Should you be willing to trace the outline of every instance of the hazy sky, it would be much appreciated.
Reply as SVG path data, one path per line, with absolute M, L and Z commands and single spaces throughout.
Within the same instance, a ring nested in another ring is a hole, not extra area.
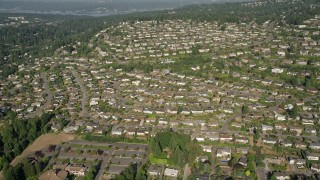
M 95 2 L 99 1 L 106 2 L 124 1 L 129 1 L 127 0 L 0 0 L 1 1 L 18 1 L 31 2 L 29 1 L 36 2 L 55 2 L 72 1 L 76 1 Z M 150 2 L 154 1 L 161 2 L 170 2 L 174 1 L 179 2 L 179 1 L 183 2 L 187 1 L 191 2 L 190 1 L 198 2 L 199 1 L 204 1 L 202 0 L 128 0 L 132 2 L 137 1 L 139 2 L 144 1 Z
M 185 2 L 192 3 L 207 2 L 222 1 L 226 1 L 224 0 L 0 0 L 0 2 L 18 1 L 23 2 L 67 2 L 65 1 L 72 2 L 80 1 L 87 2 L 118 2 L 116 3 L 123 2 L 131 2 L 129 3 L 136 2 L 169 2 L 167 3 L 173 2 L 178 3 L 176 2 L 187 3 Z M 227 1 L 229 0 L 225 0 Z

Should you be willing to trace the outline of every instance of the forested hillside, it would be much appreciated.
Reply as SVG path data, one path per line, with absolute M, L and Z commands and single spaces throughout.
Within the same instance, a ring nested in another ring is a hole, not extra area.
M 131 18 L 137 18 L 142 15 L 151 19 L 156 19 L 160 20 L 165 19 L 188 19 L 202 21 L 208 21 L 229 22 L 250 22 L 254 21 L 258 23 L 262 23 L 268 21 L 274 21 L 291 24 L 298 24 L 305 20 L 314 16 L 320 12 L 320 2 L 316 0 L 294 1 L 286 0 L 282 1 L 270 0 L 264 0 L 262 1 L 251 2 L 245 3 L 231 3 L 211 4 L 193 5 L 187 6 L 171 11 L 166 12 L 160 11 L 157 13 L 150 13 L 146 12 L 141 14 L 135 14 L 135 16 L 131 16 Z
M 0 28 L 0 35 L 1 39 L 0 44 L 0 65 L 2 69 L 1 77 L 6 77 L 16 71 L 17 65 L 30 59 L 31 60 L 37 57 L 49 56 L 53 54 L 56 49 L 62 46 L 68 45 L 72 42 L 86 42 L 98 31 L 102 28 L 104 24 L 102 18 L 85 17 L 73 16 L 47 15 L 11 14 L 0 14 L 0 18 L 3 23 L 13 23 L 11 22 L 7 22 L 7 18 L 11 16 L 27 17 L 25 19 L 31 22 L 27 24 L 19 24 L 16 22 L 12 22 L 16 25 L 8 25 Z
M 169 19 L 173 20 L 178 19 L 200 21 L 216 21 L 222 24 L 226 22 L 246 23 L 255 21 L 258 25 L 267 21 L 275 22 L 281 25 L 285 24 L 294 25 L 299 24 L 305 20 L 311 18 L 320 13 L 320 2 L 316 0 L 283 1 L 279 2 L 274 0 L 264 0 L 264 1 L 245 3 L 229 3 L 215 4 L 193 5 L 173 10 L 156 11 L 127 14 L 103 17 L 70 16 L 52 15 L 8 14 L 0 14 L 0 22 L 6 24 L 8 16 L 23 16 L 36 21 L 33 23 L 10 26 L 5 26 L 0 28 L 0 35 L 1 39 L 0 46 L 0 64 L 3 68 L 0 76 L 5 77 L 15 72 L 18 64 L 27 60 L 37 57 L 49 56 L 59 47 L 76 43 L 81 41 L 83 47 L 78 54 L 86 55 L 90 51 L 86 44 L 95 33 L 102 29 L 116 24 L 122 21 L 151 20 L 164 20 Z

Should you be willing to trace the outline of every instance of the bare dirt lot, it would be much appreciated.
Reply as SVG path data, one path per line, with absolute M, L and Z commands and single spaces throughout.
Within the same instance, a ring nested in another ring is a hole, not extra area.
M 24 158 L 30 155 L 36 151 L 38 151 L 49 146 L 50 145 L 57 145 L 67 141 L 73 140 L 77 137 L 75 135 L 62 133 L 58 134 L 51 133 L 47 134 L 42 135 L 36 139 L 33 143 L 24 150 L 21 155 L 17 156 L 10 164 L 14 166 Z

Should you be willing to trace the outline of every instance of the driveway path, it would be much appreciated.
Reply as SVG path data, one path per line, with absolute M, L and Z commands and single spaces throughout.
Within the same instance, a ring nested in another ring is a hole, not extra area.
M 186 164 L 184 168 L 184 173 L 183 180 L 187 180 L 190 173 L 190 169 L 188 164 Z

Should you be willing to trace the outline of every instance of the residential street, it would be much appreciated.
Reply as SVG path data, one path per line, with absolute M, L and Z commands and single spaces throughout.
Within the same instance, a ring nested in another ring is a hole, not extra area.
M 82 93 L 81 108 L 82 109 L 80 113 L 82 116 L 83 117 L 87 117 L 88 119 L 89 115 L 87 108 L 88 98 L 88 94 L 85 86 L 84 85 L 83 81 L 79 75 L 75 70 L 70 71 L 72 72 L 73 76 L 74 76 L 77 83 L 80 87 Z
M 44 88 L 45 90 L 43 94 L 46 94 L 46 100 L 45 104 L 44 104 L 38 108 L 32 113 L 28 116 L 30 118 L 40 115 L 43 111 L 51 105 L 53 97 L 52 93 L 50 89 L 48 80 L 46 72 L 42 72 L 41 71 L 40 76 L 43 81 Z

